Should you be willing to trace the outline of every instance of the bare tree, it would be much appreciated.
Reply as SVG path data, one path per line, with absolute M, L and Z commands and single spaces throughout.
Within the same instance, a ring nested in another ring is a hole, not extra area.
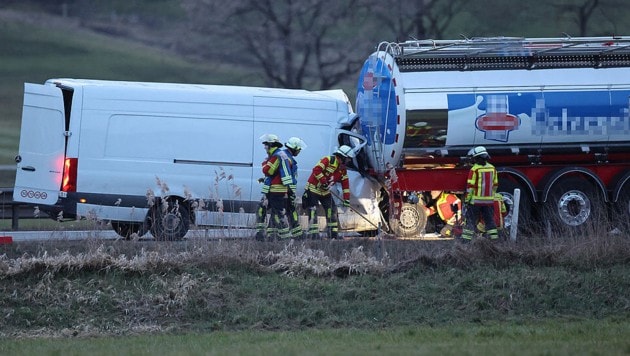
M 600 4 L 600 0 L 585 0 L 580 2 L 575 1 L 555 3 L 553 5 L 561 15 L 570 15 L 577 26 L 579 30 L 579 36 L 586 36 L 587 34 L 588 23 L 591 19 Z
M 378 19 L 387 29 L 393 33 L 396 39 L 400 41 L 412 38 L 425 39 L 430 38 L 435 39 L 439 39 L 443 38 L 444 32 L 448 27 L 455 16 L 459 14 L 469 0 L 374 0 L 372 6 L 374 12 L 379 13 Z
M 223 36 L 223 41 L 209 42 L 206 46 L 220 50 L 230 51 L 232 57 L 260 66 L 267 81 L 267 85 L 288 88 L 298 88 L 311 87 L 326 89 L 333 87 L 350 76 L 355 76 L 372 43 L 356 39 L 364 35 L 362 31 L 361 0 L 233 0 L 226 2 L 195 0 L 183 0 L 184 7 L 191 17 L 194 31 L 207 34 L 209 39 Z
M 620 9 L 624 9 L 626 5 L 625 0 L 605 0 L 599 8 L 603 20 L 599 23 L 605 25 L 605 29 L 600 31 L 597 35 L 622 35 L 620 28 L 626 27 L 622 25 L 627 23 L 626 15 L 624 11 L 620 11 Z

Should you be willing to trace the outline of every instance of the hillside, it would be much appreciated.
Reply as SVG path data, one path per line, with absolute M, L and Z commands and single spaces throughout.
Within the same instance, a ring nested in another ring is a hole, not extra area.
M 74 21 L 40 13 L 26 13 L 0 9 L 0 42 L 2 46 L 0 53 L 0 77 L 4 78 L 0 84 L 0 123 L 2 127 L 0 134 L 0 165 L 13 165 L 18 146 L 23 94 L 23 86 L 25 82 L 42 83 L 48 78 L 65 77 L 115 80 L 195 83 L 214 84 L 261 85 L 263 80 L 258 75 L 250 70 L 226 63 L 208 63 L 184 59 L 170 51 L 88 30 Z M 0 186 L 13 186 L 14 172 L 0 171 Z

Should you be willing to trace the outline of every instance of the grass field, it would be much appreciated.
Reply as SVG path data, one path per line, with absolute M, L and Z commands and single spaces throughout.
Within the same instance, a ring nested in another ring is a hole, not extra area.
M 630 243 L 624 237 L 576 238 L 557 240 L 530 240 L 526 242 L 494 244 L 481 240 L 465 246 L 452 241 L 419 242 L 397 240 L 377 241 L 366 239 L 264 243 L 252 241 L 185 241 L 174 243 L 158 243 L 147 241 L 44 241 L 0 246 L 0 310 L 4 318 L 0 328 L 0 354 L 213 354 L 305 354 L 362 355 L 445 354 L 626 355 L 630 350 L 629 267 Z M 378 259 L 376 246 L 382 247 L 383 257 Z
M 439 327 L 424 326 L 420 327 L 389 328 L 380 330 L 332 329 L 291 332 L 264 332 L 256 331 L 177 334 L 72 339 L 70 334 L 62 338 L 42 339 L 0 340 L 0 353 L 8 355 L 110 355 L 114 354 L 133 355 L 472 355 L 627 355 L 630 351 L 630 341 L 626 340 L 630 332 L 630 323 L 611 320 L 553 320 L 517 324 L 506 322 L 463 324 Z

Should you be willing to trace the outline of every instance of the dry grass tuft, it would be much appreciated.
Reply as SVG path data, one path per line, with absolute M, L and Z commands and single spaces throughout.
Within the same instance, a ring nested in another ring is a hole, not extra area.
M 385 268 L 385 263 L 367 255 L 363 250 L 362 246 L 355 247 L 349 252 L 344 253 L 341 259 L 337 261 L 326 255 L 323 250 L 315 250 L 308 247 L 303 244 L 296 244 L 291 241 L 283 250 L 277 253 L 269 252 L 265 259 L 274 261 L 270 266 L 271 270 L 282 273 L 289 276 L 302 276 L 306 275 L 323 276 L 327 276 L 334 275 L 342 277 L 352 275 L 373 273 L 380 274 L 384 272 Z
M 107 273 L 113 271 L 128 273 L 149 273 L 181 271 L 191 268 L 201 268 L 207 270 L 245 269 L 257 273 L 276 272 L 288 276 L 344 276 L 370 274 L 379 275 L 403 272 L 413 268 L 432 269 L 443 267 L 470 269 L 482 265 L 505 268 L 519 264 L 535 267 L 548 266 L 566 266 L 577 269 L 586 269 L 630 263 L 630 240 L 621 234 L 592 237 L 576 237 L 557 239 L 536 238 L 524 239 L 515 243 L 510 241 L 494 242 L 481 239 L 465 245 L 452 241 L 433 243 L 422 241 L 383 240 L 379 242 L 359 239 L 333 243 L 297 242 L 259 243 L 249 240 L 223 240 L 217 241 L 197 240 L 169 243 L 148 243 L 124 241 L 107 242 L 88 240 L 80 242 L 75 252 L 61 251 L 52 244 L 46 248 L 39 247 L 35 256 L 27 253 L 10 259 L 6 254 L 0 256 L 0 279 L 29 274 L 49 274 L 89 272 Z
M 483 239 L 477 240 L 470 244 L 454 244 L 451 248 L 438 251 L 423 251 L 413 258 L 397 263 L 389 270 L 394 273 L 406 271 L 414 267 L 435 268 L 439 266 L 449 266 L 464 269 L 470 269 L 482 265 L 489 265 L 499 268 L 505 268 L 516 265 L 524 265 L 534 267 L 562 266 L 577 269 L 589 269 L 630 263 L 630 239 L 622 235 L 603 235 L 605 236 L 577 237 L 550 239 L 532 239 L 520 241 L 516 243 L 507 241 L 495 242 Z

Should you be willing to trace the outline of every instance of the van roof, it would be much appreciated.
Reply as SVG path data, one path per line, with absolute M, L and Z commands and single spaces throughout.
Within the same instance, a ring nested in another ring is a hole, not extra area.
M 237 96 L 248 96 L 271 97 L 279 96 L 299 98 L 315 100 L 334 99 L 340 100 L 340 96 L 330 91 L 321 91 L 321 92 L 298 89 L 288 89 L 227 85 L 192 84 L 178 83 L 143 82 L 125 81 L 119 81 L 84 79 L 62 78 L 55 78 L 46 80 L 46 84 L 69 88 L 90 88 L 108 91 L 117 91 L 121 90 L 130 91 L 158 90 L 178 92 L 187 91 L 205 95 L 210 94 L 218 94 L 222 95 L 229 94 Z

